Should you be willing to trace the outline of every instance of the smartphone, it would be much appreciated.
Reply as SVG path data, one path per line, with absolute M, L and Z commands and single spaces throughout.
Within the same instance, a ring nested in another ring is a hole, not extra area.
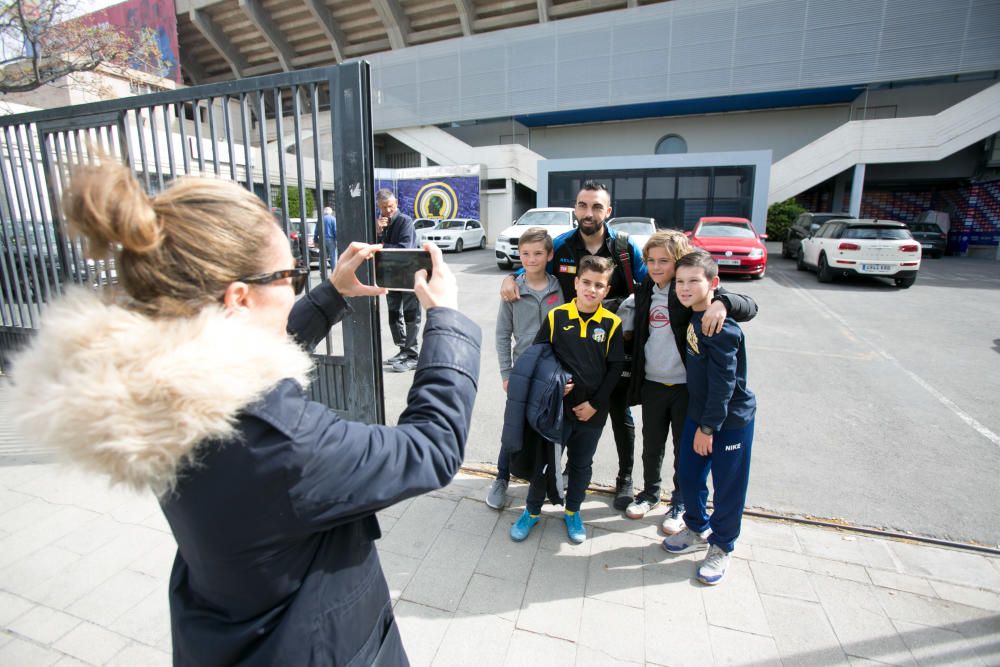
M 420 249 L 410 249 L 390 248 L 377 251 L 373 257 L 375 286 L 391 290 L 408 291 L 414 291 L 414 275 L 419 270 L 424 268 L 427 272 L 427 278 L 430 279 L 432 271 L 432 260 L 428 251 Z

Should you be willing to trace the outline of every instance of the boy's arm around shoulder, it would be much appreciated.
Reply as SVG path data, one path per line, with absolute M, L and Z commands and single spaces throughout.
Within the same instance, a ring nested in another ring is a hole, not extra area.
M 716 290 L 715 299 L 721 301 L 726 308 L 727 316 L 738 322 L 746 322 L 751 320 L 758 314 L 758 307 L 754 299 L 748 296 L 727 291 L 724 287 L 720 287 Z

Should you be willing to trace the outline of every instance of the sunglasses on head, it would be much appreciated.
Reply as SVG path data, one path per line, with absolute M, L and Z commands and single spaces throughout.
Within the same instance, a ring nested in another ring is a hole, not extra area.
M 287 278 L 291 278 L 295 295 L 300 295 L 303 291 L 310 271 L 306 268 L 300 266 L 295 268 L 275 272 L 262 274 L 257 274 L 239 279 L 240 282 L 251 284 L 267 284 Z

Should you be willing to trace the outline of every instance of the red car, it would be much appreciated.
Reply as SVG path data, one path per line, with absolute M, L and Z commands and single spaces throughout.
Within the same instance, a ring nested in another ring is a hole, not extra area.
M 710 252 L 719 265 L 720 273 L 748 275 L 755 279 L 760 279 L 765 275 L 767 259 L 767 251 L 763 241 L 767 235 L 759 235 L 748 219 L 736 217 L 702 217 L 691 231 L 685 233 L 690 237 L 692 245 Z

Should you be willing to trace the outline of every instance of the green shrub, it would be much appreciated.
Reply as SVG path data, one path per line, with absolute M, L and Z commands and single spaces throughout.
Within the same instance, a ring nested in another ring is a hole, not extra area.
M 307 188 L 305 189 L 306 199 L 306 215 L 302 217 L 299 196 L 299 190 L 297 186 L 290 186 L 286 188 L 287 194 L 287 206 L 289 218 L 304 218 L 311 219 L 315 217 L 316 208 L 314 190 Z M 280 189 L 276 187 L 272 189 L 272 197 L 273 205 L 278 208 L 285 208 L 285 200 Z
M 784 201 L 775 203 L 768 207 L 766 232 L 770 241 L 784 241 L 787 235 L 787 231 L 801 213 L 807 210 L 798 204 L 794 199 L 789 199 Z

